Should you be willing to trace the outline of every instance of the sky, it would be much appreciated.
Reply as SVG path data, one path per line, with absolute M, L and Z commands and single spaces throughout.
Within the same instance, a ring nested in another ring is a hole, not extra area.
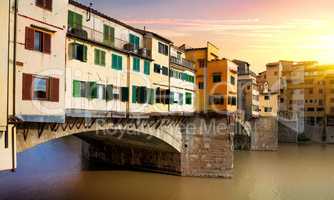
M 93 8 L 138 28 L 144 27 L 148 30 L 156 32 L 170 39 L 177 45 L 186 44 L 191 47 L 204 47 L 208 40 L 220 48 L 222 57 L 230 59 L 239 59 L 247 61 L 252 65 L 252 69 L 256 72 L 264 71 L 266 63 L 274 62 L 280 60 L 292 60 L 296 61 L 309 60 L 316 60 L 324 64 L 334 63 L 334 0 L 167 0 L 93 0 Z M 90 0 L 80 0 L 80 2 L 88 4 Z

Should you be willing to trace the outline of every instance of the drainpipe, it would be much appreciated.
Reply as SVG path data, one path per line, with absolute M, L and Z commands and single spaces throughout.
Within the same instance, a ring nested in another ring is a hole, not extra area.
M 13 48 L 13 95 L 13 116 L 17 115 L 16 114 L 15 105 L 16 100 L 15 96 L 16 92 L 16 57 L 17 51 L 16 47 L 17 39 L 17 16 L 18 4 L 18 0 L 14 0 L 14 23 Z M 14 133 L 15 127 L 11 127 L 12 131 L 12 172 L 15 172 L 15 164 L 16 166 L 15 159 L 15 140 L 14 142 L 15 137 Z
M 170 64 L 171 54 L 171 44 L 169 44 L 169 53 L 168 68 L 168 83 L 169 95 L 168 100 L 169 98 L 168 102 L 169 100 L 168 105 L 168 111 L 170 115 L 171 109 L 171 97 L 170 99 L 171 95 L 171 79 L 170 74 L 171 66 L 170 68 L 171 62 Z

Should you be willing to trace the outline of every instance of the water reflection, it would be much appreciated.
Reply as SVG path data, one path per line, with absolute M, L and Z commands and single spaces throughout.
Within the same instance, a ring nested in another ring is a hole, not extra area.
M 334 199 L 334 178 L 333 174 L 334 166 L 334 146 L 322 146 L 314 145 L 308 146 L 282 145 L 279 152 L 236 152 L 234 178 L 230 180 L 194 178 L 184 178 L 157 174 L 121 171 L 92 171 L 82 170 L 81 157 L 81 141 L 73 136 L 45 144 L 20 154 L 18 158 L 19 166 L 17 173 L 0 173 L 0 199 L 93 199 L 160 200 L 201 200 L 206 199 L 215 200 L 230 199 L 251 200 L 286 200 L 315 199 L 319 200 L 326 199 L 330 200 Z

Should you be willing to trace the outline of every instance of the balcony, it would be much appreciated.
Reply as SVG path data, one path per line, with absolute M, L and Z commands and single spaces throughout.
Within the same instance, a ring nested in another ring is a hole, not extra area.
M 137 47 L 136 47 L 128 42 L 130 41 L 123 40 L 118 38 L 112 38 L 112 40 L 105 40 L 104 35 L 104 33 L 97 30 L 92 29 L 89 27 L 79 25 L 75 27 L 68 27 L 68 34 L 81 39 L 88 40 L 107 47 L 126 52 L 135 54 L 141 57 L 150 58 L 151 58 L 151 51 L 141 46 Z
M 193 69 L 194 67 L 193 68 L 193 64 L 192 62 L 182 58 L 180 59 L 176 57 L 172 56 L 170 58 L 170 62 L 178 65 Z

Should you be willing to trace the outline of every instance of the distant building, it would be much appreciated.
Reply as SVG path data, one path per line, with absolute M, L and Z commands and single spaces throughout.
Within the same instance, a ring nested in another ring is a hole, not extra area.
M 278 111 L 278 93 L 269 91 L 269 87 L 268 83 L 265 83 L 264 85 L 264 89 L 260 92 L 259 97 L 259 116 L 262 117 L 277 117 Z
M 202 48 L 186 48 L 186 58 L 194 63 L 195 62 L 197 91 L 196 92 L 196 112 L 220 112 L 231 113 L 237 111 L 237 83 L 238 79 L 237 70 L 237 65 L 231 61 L 225 58 L 219 59 L 219 49 L 214 45 L 208 42 L 206 47 Z
M 251 71 L 249 63 L 244 61 L 237 60 L 233 60 L 234 63 L 238 65 L 238 109 L 239 111 L 243 111 L 245 114 L 246 120 L 250 119 L 251 118 L 258 118 L 259 116 L 259 92 L 256 80 L 256 75 L 255 73 Z

